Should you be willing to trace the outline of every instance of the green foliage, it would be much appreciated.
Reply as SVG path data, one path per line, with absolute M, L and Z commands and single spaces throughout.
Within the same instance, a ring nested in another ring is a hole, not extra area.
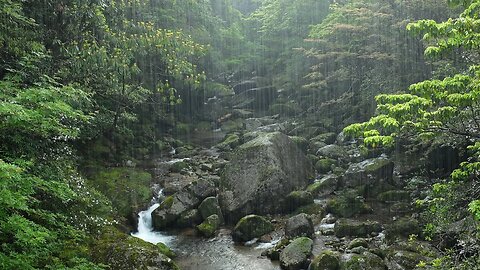
M 478 186 L 480 143 L 478 142 L 480 129 L 478 116 L 479 76 L 474 55 L 479 45 L 479 18 L 476 11 L 480 6 L 480 1 L 473 1 L 458 18 L 439 23 L 432 20 L 424 20 L 409 24 L 406 28 L 416 33 L 424 33 L 424 41 L 432 43 L 425 51 L 426 55 L 435 57 L 444 56 L 451 52 L 462 52 L 471 68 L 462 73 L 440 79 L 427 80 L 411 85 L 407 94 L 380 95 L 376 97 L 377 104 L 377 115 L 366 122 L 352 125 L 344 130 L 352 136 L 363 136 L 365 144 L 372 146 L 392 144 L 394 138 L 401 136 L 413 136 L 417 138 L 429 138 L 440 135 L 447 135 L 453 141 L 459 138 L 469 141 L 470 158 L 453 171 L 450 179 L 439 181 L 433 184 L 429 194 L 424 200 L 418 200 L 417 204 L 427 210 L 423 214 L 423 218 L 426 223 L 424 234 L 427 239 L 432 239 L 438 235 L 451 230 L 453 223 L 461 220 L 468 221 L 468 216 L 473 215 L 474 219 L 480 219 L 480 204 L 478 198 L 479 190 Z M 472 263 L 468 260 L 455 261 L 459 256 L 453 252 L 433 262 L 433 267 L 442 269 L 467 267 Z M 461 244 L 466 249 L 478 242 L 478 237 L 470 237 L 477 232 L 468 231 L 457 236 L 462 239 Z M 383 140 L 385 136 L 389 138 L 388 142 Z
M 152 197 L 152 192 L 150 188 L 151 176 L 149 173 L 138 169 L 130 168 L 112 168 L 100 172 L 89 181 L 88 183 L 107 197 L 112 202 L 112 206 L 121 217 L 125 218 L 129 218 L 131 214 L 139 208 L 149 203 Z

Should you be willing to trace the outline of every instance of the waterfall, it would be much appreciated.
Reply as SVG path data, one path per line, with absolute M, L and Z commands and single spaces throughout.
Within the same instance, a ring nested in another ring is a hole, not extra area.
M 138 221 L 137 232 L 130 234 L 133 236 L 154 244 L 161 242 L 166 244 L 172 240 L 174 236 L 169 236 L 162 233 L 154 231 L 152 221 L 152 212 L 159 207 L 160 203 L 154 203 L 146 210 L 139 212 L 138 217 Z M 162 190 L 159 190 L 159 197 L 163 197 Z

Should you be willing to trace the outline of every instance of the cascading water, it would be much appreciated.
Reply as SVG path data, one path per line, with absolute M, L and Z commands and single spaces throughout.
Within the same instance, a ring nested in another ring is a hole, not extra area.
M 139 212 L 138 217 L 138 221 L 137 232 L 130 234 L 133 236 L 154 244 L 161 242 L 167 244 L 172 241 L 173 237 L 164 234 L 160 232 L 153 231 L 152 216 L 152 212 L 159 207 L 160 203 L 154 203 L 146 210 Z M 162 190 L 158 191 L 159 198 L 163 198 Z

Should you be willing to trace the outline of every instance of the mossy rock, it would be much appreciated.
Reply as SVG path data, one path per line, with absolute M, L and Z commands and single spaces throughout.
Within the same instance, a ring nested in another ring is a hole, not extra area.
M 232 134 L 228 134 L 222 142 L 216 145 L 216 147 L 222 150 L 226 150 L 235 148 L 241 144 L 241 139 L 239 135 L 240 134 L 234 133 Z
M 312 253 L 313 245 L 313 240 L 307 237 L 299 237 L 294 240 L 283 249 L 280 254 L 280 262 L 282 269 L 293 270 L 301 269 L 307 267 L 309 262 L 308 260 Z
M 318 173 L 323 174 L 325 174 L 331 171 L 332 170 L 332 166 L 336 164 L 336 161 L 330 158 L 321 158 L 323 159 L 319 159 L 315 164 L 315 167 Z
M 410 200 L 410 192 L 402 190 L 391 190 L 389 191 L 383 192 L 378 195 L 377 198 L 380 201 L 385 202 L 402 201 L 406 201 Z
M 202 218 L 205 219 L 210 216 L 212 215 L 216 215 L 220 218 L 220 223 L 223 223 L 223 217 L 218 201 L 216 197 L 206 197 L 199 206 L 198 209 Z
M 184 161 L 180 161 L 173 163 L 170 167 L 170 171 L 175 173 L 179 173 L 180 172 L 184 169 L 188 168 L 188 163 Z
M 403 250 L 395 250 L 397 251 L 392 251 L 387 257 L 388 263 L 386 264 L 391 265 L 393 265 L 402 267 L 404 269 L 416 269 L 417 265 L 422 261 L 424 262 L 428 262 L 432 260 L 432 258 L 430 258 L 416 252 L 409 251 Z
M 337 220 L 334 227 L 335 236 L 340 237 L 350 236 L 357 237 L 366 237 L 373 233 L 377 233 L 381 231 L 382 227 L 380 223 L 376 221 L 362 221 L 342 218 Z
M 232 235 L 234 241 L 239 242 L 245 242 L 255 238 L 258 238 L 274 230 L 274 227 L 270 221 L 261 216 L 255 215 L 247 215 L 239 220 L 233 230 Z
M 176 253 L 171 250 L 168 246 L 163 243 L 160 242 L 156 244 L 156 245 L 161 253 L 172 259 L 176 257 L 177 256 Z
M 170 196 L 167 196 L 160 204 L 159 209 L 167 209 L 171 207 L 173 203 L 174 198 L 171 194 Z
M 310 270 L 337 270 L 339 267 L 339 254 L 335 252 L 329 250 L 325 250 L 315 257 L 315 258 L 312 262 L 309 267 Z
M 335 141 L 337 136 L 336 133 L 331 133 L 332 132 L 328 133 L 324 133 L 316 136 L 311 139 L 311 141 L 317 142 L 321 142 L 326 144 L 327 145 L 333 144 Z
M 399 237 L 408 237 L 413 234 L 417 235 L 421 233 L 422 231 L 422 227 L 416 219 L 404 217 L 397 220 L 390 224 L 386 225 L 385 234 L 387 240 L 392 241 Z
M 328 175 L 315 182 L 307 187 L 307 191 L 311 192 L 314 196 L 319 195 L 324 195 L 329 194 L 333 192 L 337 189 L 338 185 L 339 179 L 336 175 Z
M 282 238 L 274 247 L 262 252 L 262 256 L 265 256 L 272 260 L 276 261 L 279 260 L 280 254 L 281 251 L 291 242 L 290 239 L 286 238 Z
M 191 209 L 181 214 L 176 223 L 178 227 L 183 228 L 196 226 L 202 222 L 202 218 L 198 210 L 196 209 Z
M 220 225 L 220 218 L 217 216 L 219 215 L 212 215 L 208 217 L 207 217 L 204 222 L 197 226 L 197 228 L 203 236 L 209 237 L 213 236 Z
M 96 263 L 101 263 L 106 265 L 113 269 L 135 270 L 140 269 L 159 269 L 180 270 L 176 264 L 167 254 L 173 257 L 174 253 L 167 247 L 161 244 L 157 245 L 152 244 L 120 232 L 115 228 L 109 227 L 103 230 L 100 236 L 93 244 L 91 251 L 91 256 Z
M 342 217 L 349 218 L 355 216 L 359 214 L 363 214 L 371 212 L 371 208 L 353 191 L 349 191 L 342 194 L 333 199 L 329 200 L 327 203 L 327 211 L 337 216 Z
M 372 270 L 385 270 L 386 266 L 383 260 L 378 256 L 370 252 L 365 252 L 361 255 L 353 254 L 348 254 L 342 258 L 340 265 L 340 270 L 361 270 L 365 269 Z
M 368 242 L 363 238 L 355 238 L 349 243 L 348 247 L 349 249 L 353 249 L 357 247 L 361 247 L 368 248 Z
M 292 211 L 298 208 L 299 207 L 307 205 L 312 204 L 314 201 L 313 197 L 311 193 L 307 191 L 292 191 L 291 193 L 287 195 L 285 202 L 285 206 L 288 211 Z
M 289 136 L 289 138 L 293 141 L 296 146 L 304 152 L 307 152 L 308 147 L 309 143 L 308 140 L 303 137 L 297 136 Z

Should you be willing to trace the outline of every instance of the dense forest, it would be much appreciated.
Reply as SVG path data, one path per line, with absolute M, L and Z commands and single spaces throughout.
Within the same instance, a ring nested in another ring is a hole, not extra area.
M 0 0 L 0 269 L 332 269 L 480 269 L 480 0 L 32 0 Z

